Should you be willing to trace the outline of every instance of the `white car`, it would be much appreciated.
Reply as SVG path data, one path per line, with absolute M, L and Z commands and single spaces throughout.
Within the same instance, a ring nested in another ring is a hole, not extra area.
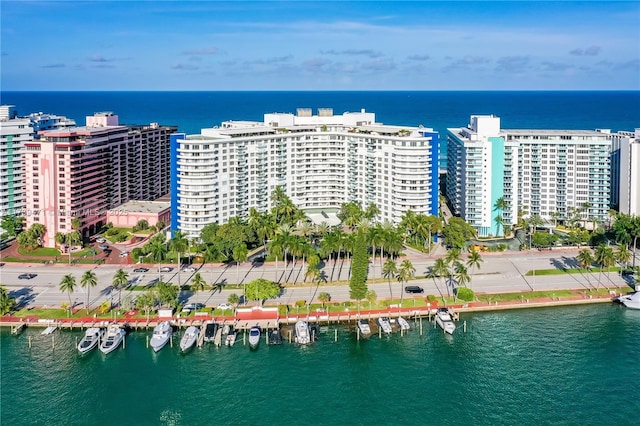
M 231 304 L 227 303 L 221 303 L 223 304 L 219 304 L 217 308 L 222 310 L 226 310 L 234 308 L 233 307 Z
M 100 244 L 105 243 L 106 241 L 106 239 L 102 237 L 100 237 L 96 239 L 96 242 Z
M 194 267 L 187 267 L 183 269 L 183 272 L 187 272 L 192 273 L 196 272 L 197 269 Z

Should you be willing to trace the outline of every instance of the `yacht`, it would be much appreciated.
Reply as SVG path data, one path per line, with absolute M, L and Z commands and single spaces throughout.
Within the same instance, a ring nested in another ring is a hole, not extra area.
M 295 342 L 303 345 L 307 345 L 311 343 L 311 335 L 309 326 L 307 322 L 302 320 L 298 320 L 295 325 Z
M 104 329 L 95 327 L 86 329 L 84 336 L 80 342 L 77 347 L 78 351 L 82 354 L 84 354 L 92 350 L 97 347 L 100 340 L 104 333 Z
M 108 326 L 105 336 L 100 345 L 100 351 L 107 354 L 115 350 L 121 344 L 125 337 L 126 332 L 121 326 L 116 323 L 113 323 Z
M 628 308 L 633 309 L 640 309 L 640 290 L 632 293 L 624 295 L 618 296 L 618 301 L 624 305 Z
M 192 348 L 196 342 L 198 338 L 199 332 L 199 328 L 194 326 L 189 326 L 186 330 L 180 341 L 180 348 L 182 352 L 185 352 Z
M 456 327 L 448 310 L 448 308 L 444 307 L 442 308 L 438 308 L 435 318 L 437 323 L 439 327 L 443 329 L 447 333 L 452 335 Z
M 370 326 L 368 320 L 364 319 L 360 319 L 358 322 L 358 328 L 363 337 L 365 337 L 371 334 L 371 331 Z
M 172 329 L 171 325 L 169 321 L 165 321 L 158 324 L 154 329 L 150 343 L 151 346 L 154 351 L 157 352 L 163 348 L 167 344 L 171 337 L 172 333 Z
M 392 333 L 392 329 L 389 318 L 387 317 L 381 317 L 377 319 L 378 326 L 379 325 L 383 332 L 387 334 L 391 334 Z
M 401 330 L 406 331 L 410 330 L 411 327 L 410 326 L 407 320 L 406 321 L 403 317 L 399 317 L 397 320 L 398 325 Z
M 251 327 L 249 334 L 249 342 L 250 348 L 257 348 L 259 344 L 261 335 L 261 330 L 259 326 L 255 325 L 256 326 Z

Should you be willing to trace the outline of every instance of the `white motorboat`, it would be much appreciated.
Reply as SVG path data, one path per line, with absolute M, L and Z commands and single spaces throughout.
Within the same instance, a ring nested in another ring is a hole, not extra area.
M 104 333 L 104 329 L 95 327 L 86 329 L 84 336 L 77 346 L 78 351 L 82 354 L 84 354 L 96 348 L 100 340 Z
M 445 331 L 446 333 L 451 334 L 455 331 L 456 327 L 450 314 L 447 308 L 438 308 L 435 318 L 437 323 L 439 327 Z
M 364 319 L 360 319 L 357 324 L 361 334 L 366 337 L 367 336 L 371 334 L 371 331 L 370 326 L 368 320 Z
M 225 345 L 230 347 L 234 345 L 236 340 L 237 335 L 237 331 L 235 329 L 231 328 L 228 333 L 225 339 Z
M 295 342 L 303 345 L 307 345 L 311 343 L 311 335 L 309 325 L 306 321 L 298 320 L 295 325 Z
M 411 328 L 407 320 L 406 321 L 403 317 L 399 317 L 397 320 L 398 325 L 401 330 L 406 331 L 410 330 Z
M 383 332 L 387 334 L 391 334 L 392 333 L 392 329 L 389 318 L 387 317 L 381 317 L 377 319 L 378 326 L 379 325 Z
M 636 292 L 624 295 L 618 296 L 618 301 L 628 308 L 633 309 L 640 309 L 640 291 L 636 291 Z
M 185 352 L 192 348 L 196 342 L 199 334 L 199 328 L 194 326 L 189 326 L 186 330 L 180 341 L 180 348 L 182 352 Z
M 256 326 L 251 327 L 250 331 L 249 332 L 249 342 L 250 348 L 257 348 L 259 344 L 261 335 L 261 331 L 260 327 L 256 325 Z
M 99 347 L 101 352 L 107 354 L 115 350 L 121 344 L 125 337 L 126 331 L 118 324 L 114 323 L 109 325 L 106 332 L 105 336 L 102 342 Z
M 155 327 L 150 341 L 150 345 L 155 352 L 157 352 L 163 348 L 168 342 L 171 337 L 172 333 L 172 329 L 171 325 L 169 321 L 165 321 L 160 323 Z

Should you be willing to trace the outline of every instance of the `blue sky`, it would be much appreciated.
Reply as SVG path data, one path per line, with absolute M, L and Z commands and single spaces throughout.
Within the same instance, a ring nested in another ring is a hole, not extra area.
M 640 2 L 636 1 L 561 1 L 475 2 L 453 1 L 355 1 L 351 2 L 273 1 L 233 2 L 211 1 L 18 1 L 2 0 L 0 7 L 1 29 L 1 90 L 640 90 Z

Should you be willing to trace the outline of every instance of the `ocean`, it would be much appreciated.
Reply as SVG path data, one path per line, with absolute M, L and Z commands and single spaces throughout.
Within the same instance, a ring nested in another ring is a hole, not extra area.
M 640 91 L 604 92 L 600 91 L 562 92 L 526 91 L 521 92 L 499 91 L 422 91 L 346 92 L 342 91 L 304 92 L 263 92 L 1 92 L 0 104 L 16 105 L 19 115 L 41 112 L 63 115 L 75 119 L 78 125 L 84 125 L 86 116 L 109 110 L 118 116 L 121 124 L 147 124 L 153 122 L 178 126 L 180 131 L 188 134 L 199 133 L 201 128 L 212 127 L 228 120 L 263 120 L 263 114 L 273 112 L 295 112 L 297 108 L 332 108 L 335 114 L 363 109 L 376 114 L 377 121 L 385 124 L 430 127 L 440 132 L 442 161 L 440 167 L 445 167 L 447 128 L 467 126 L 471 115 L 492 114 L 501 117 L 501 127 L 505 129 L 579 129 L 583 130 L 604 129 L 631 131 L 640 126 Z
M 240 337 L 235 346 L 216 348 L 209 344 L 183 355 L 178 347 L 181 330 L 176 334 L 173 347 L 166 347 L 156 354 L 145 344 L 150 331 L 135 331 L 127 336 L 126 347 L 106 356 L 97 351 L 81 357 L 74 347 L 82 332 L 57 331 L 53 350 L 51 336 L 42 336 L 33 328 L 16 337 L 3 330 L 0 336 L 2 361 L 0 416 L 2 425 L 314 425 L 410 425 L 433 424 L 462 425 L 636 425 L 640 408 L 640 312 L 609 304 L 584 306 L 534 309 L 504 312 L 464 314 L 460 320 L 468 322 L 466 334 L 461 325 L 451 337 L 425 320 L 421 336 L 416 323 L 407 335 L 375 336 L 358 342 L 353 331 L 341 326 L 334 343 L 334 324 L 321 333 L 319 340 L 308 348 L 286 343 L 280 346 L 266 346 L 263 340 L 257 351 L 250 351 Z M 31 335 L 33 348 L 27 347 Z

